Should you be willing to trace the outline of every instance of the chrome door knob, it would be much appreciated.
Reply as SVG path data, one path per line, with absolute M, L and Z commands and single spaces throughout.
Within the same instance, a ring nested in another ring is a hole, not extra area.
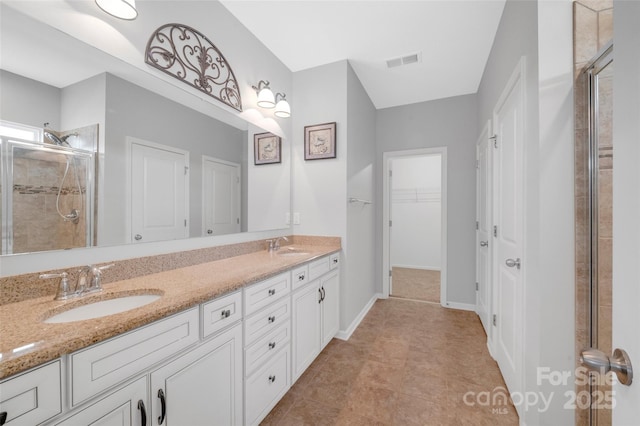
M 488 241 L 480 241 L 480 246 L 483 247 L 488 247 Z
M 505 262 L 506 266 L 511 267 L 517 267 L 517 269 L 520 269 L 521 267 L 520 257 L 516 259 L 507 259 Z
M 633 372 L 631 362 L 626 351 L 619 349 L 615 349 L 611 357 L 607 356 L 604 352 L 593 348 L 589 348 L 582 351 L 580 355 L 580 363 L 590 370 L 605 374 L 612 370 L 616 375 L 621 384 L 629 386 L 632 382 L 633 376 Z

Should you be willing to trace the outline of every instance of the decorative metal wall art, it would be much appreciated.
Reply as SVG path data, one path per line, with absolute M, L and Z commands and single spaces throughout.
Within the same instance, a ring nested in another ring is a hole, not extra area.
M 223 55 L 208 38 L 196 30 L 185 25 L 172 23 L 159 27 L 152 35 L 147 45 L 145 55 L 145 62 L 150 65 L 186 83 L 237 110 L 242 112 L 242 104 L 237 82 L 234 73 Z

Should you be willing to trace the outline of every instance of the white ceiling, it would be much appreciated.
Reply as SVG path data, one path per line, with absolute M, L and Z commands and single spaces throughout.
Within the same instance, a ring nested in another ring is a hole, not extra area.
M 261 0 L 222 0 L 222 4 L 289 68 L 294 72 L 342 60 L 348 59 L 377 109 L 472 93 L 477 91 L 506 0 L 414 0 L 410 1 L 354 0 L 331 1 L 327 0 L 295 0 L 283 1 Z M 390 69 L 386 65 L 386 60 L 421 52 L 421 62 Z

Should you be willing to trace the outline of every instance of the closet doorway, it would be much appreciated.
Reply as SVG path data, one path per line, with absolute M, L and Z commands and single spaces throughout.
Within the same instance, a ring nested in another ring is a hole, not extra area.
M 392 152 L 384 153 L 384 193 L 383 244 L 384 270 L 383 293 L 388 296 L 442 304 L 446 304 L 446 147 Z

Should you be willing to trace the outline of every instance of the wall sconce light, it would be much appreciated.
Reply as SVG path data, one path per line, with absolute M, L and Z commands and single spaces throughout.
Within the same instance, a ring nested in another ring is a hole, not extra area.
M 126 20 L 135 20 L 138 14 L 135 3 L 135 0 L 95 0 L 96 4 L 105 12 L 115 17 Z
M 252 86 L 253 89 L 257 91 L 258 96 L 257 105 L 263 108 L 274 108 L 275 104 L 275 99 L 273 93 L 269 87 L 269 82 L 262 80 L 258 83 L 258 87 Z
M 277 93 L 275 97 L 276 103 L 274 115 L 281 118 L 287 118 L 291 116 L 290 106 L 286 99 L 286 95 L 282 93 Z

